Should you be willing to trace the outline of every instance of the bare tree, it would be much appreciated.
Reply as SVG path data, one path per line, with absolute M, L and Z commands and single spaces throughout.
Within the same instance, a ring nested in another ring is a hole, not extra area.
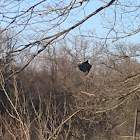
M 59 40 L 64 38 L 68 33 L 81 25 L 90 18 L 94 16 L 101 11 L 106 8 L 112 5 L 115 0 L 112 0 L 106 4 L 100 7 L 95 10 L 90 14 L 86 16 L 82 19 L 73 23 L 71 19 L 71 26 L 66 29 L 62 29 L 63 23 L 67 23 L 68 20 L 70 20 L 72 12 L 75 16 L 77 14 L 76 10 L 80 11 L 85 9 L 83 8 L 91 1 L 76 1 L 76 0 L 68 2 L 67 1 L 55 2 L 49 2 L 45 0 L 41 0 L 43 1 L 34 1 L 34 3 L 27 1 L 12 1 L 4 2 L 6 1 L 1 1 L 1 23 L 4 23 L 4 29 L 0 32 L 2 33 L 8 30 L 13 29 L 17 31 L 13 37 L 13 38 L 18 35 L 22 35 L 24 39 L 22 39 L 23 43 L 20 44 L 22 45 L 18 45 L 16 49 L 12 51 L 10 51 L 10 53 L 17 52 L 21 52 L 21 51 L 30 49 L 39 45 L 42 44 L 40 49 L 35 53 L 31 56 L 27 63 L 22 69 L 24 69 L 34 58 L 36 56 L 45 49 L 49 47 L 50 45 Z M 10 12 L 7 11 L 7 8 L 10 9 Z M 28 30 L 28 32 L 26 35 L 26 30 Z M 18 74 L 19 71 L 14 72 Z M 31 34 L 28 34 L 30 30 Z M 25 32 L 26 36 L 24 34 Z
M 1 62 L 2 68 L 0 72 L 1 77 L 0 82 L 1 87 L 0 91 L 5 95 L 9 108 L 2 102 L 6 112 L 6 117 L 1 115 L 2 129 L 2 139 L 25 139 L 29 140 L 35 136 L 40 139 L 63 139 L 67 140 L 71 137 L 74 139 L 96 139 L 100 137 L 102 139 L 115 139 L 127 136 L 131 136 L 133 121 L 133 109 L 138 108 L 139 94 L 139 60 L 135 57 L 139 57 L 139 45 L 131 46 L 115 42 L 116 41 L 139 33 L 139 3 L 128 1 L 111 0 L 107 2 L 100 0 L 101 6 L 95 9 L 93 8 L 91 13 L 78 20 L 76 16 L 78 16 L 86 9 L 87 5 L 94 5 L 97 3 L 91 0 L 51 1 L 44 0 L 40 1 L 33 1 L 21 0 L 17 1 L 11 0 L 7 1 L 3 0 L 0 3 L 0 20 L 2 28 L 0 32 L 1 43 L 0 54 L 6 56 L 6 63 Z M 81 27 L 87 21 L 100 13 L 101 15 L 102 25 L 105 30 L 105 34 L 101 36 L 93 30 L 84 32 Z M 86 59 L 90 59 L 93 66 L 91 71 L 88 76 L 84 77 L 79 74 L 75 67 L 81 62 L 85 61 Z M 2 71 L 10 64 L 9 57 L 14 54 L 17 61 L 13 70 L 9 71 L 6 75 Z M 6 42 L 9 48 L 10 40 L 15 41 L 8 50 L 4 50 Z M 18 68 L 15 66 L 23 60 L 27 62 Z M 27 67 L 34 58 L 36 63 L 32 63 L 31 67 Z M 3 35 L 12 32 L 7 38 Z M 40 65 L 36 70 L 34 65 Z M 92 37 L 87 41 L 85 37 Z M 19 54 L 22 59 L 17 59 Z M 76 33 L 77 37 L 72 36 Z M 43 50 L 44 53 L 40 54 Z

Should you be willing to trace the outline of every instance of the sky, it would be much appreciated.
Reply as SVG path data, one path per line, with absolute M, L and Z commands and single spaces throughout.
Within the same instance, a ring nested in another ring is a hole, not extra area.
M 87 32 L 91 33 L 95 33 L 100 37 L 106 37 L 106 36 L 108 32 L 107 27 L 103 28 L 102 24 L 104 24 L 105 23 L 103 17 L 105 17 L 107 21 L 110 21 L 110 26 L 114 22 L 111 22 L 115 15 L 114 14 L 114 6 L 110 6 L 95 15 L 89 19 L 80 26 L 81 34 L 85 34 Z M 85 7 L 79 12 L 79 9 L 73 10 L 70 14 L 69 18 L 62 24 L 60 28 L 58 28 L 55 30 L 53 30 L 46 34 L 46 36 L 58 33 L 59 30 L 64 30 L 70 27 L 76 23 L 81 20 L 86 16 L 90 14 L 94 11 L 100 7 L 104 5 L 104 3 L 99 0 L 90 0 L 86 6 L 86 2 L 81 6 Z M 134 8 L 130 7 L 127 8 L 127 7 L 120 9 L 117 6 L 117 12 L 116 29 L 120 31 L 123 30 L 127 32 L 129 32 L 130 31 L 128 29 L 132 30 L 139 26 L 140 22 L 139 10 L 140 8 L 136 11 L 131 13 L 131 9 L 134 11 L 135 7 Z M 11 27 L 11 30 L 18 31 L 22 28 L 25 30 L 23 32 L 21 32 L 20 36 L 15 36 L 19 38 L 18 46 L 23 45 L 25 45 L 36 40 L 40 37 L 37 33 L 41 28 L 43 34 L 47 28 L 48 30 L 48 27 L 52 27 L 48 24 L 40 22 L 41 23 L 37 24 L 30 25 L 25 29 L 21 26 L 20 28 L 20 23 L 15 29 Z M 23 10 L 27 9 L 31 6 L 36 2 L 38 2 L 41 0 L 26 0 L 19 6 L 15 7 L 16 4 L 11 3 L 8 7 L 8 2 L 13 0 L 6 1 L 4 0 L 1 1 L 0 0 L 0 5 L 2 1 L 6 2 L 2 4 L 7 4 L 7 10 L 6 10 L 9 14 L 7 15 L 11 17 L 15 15 L 13 14 L 15 13 L 11 13 L 17 10 L 19 8 Z M 129 43 L 140 44 L 140 33 L 136 33 L 138 34 L 122 39 L 117 40 L 119 41 L 113 42 L 109 40 L 108 40 L 107 44 L 112 45 L 115 43 L 119 43 L 124 42 Z M 79 33 L 79 27 L 76 28 L 76 29 L 70 32 L 70 34 L 77 36 Z M 0 22 L 0 26 L 3 28 L 7 26 L 7 22 L 4 22 L 4 19 L 3 22 Z M 26 16 L 21 19 L 19 17 L 19 21 L 17 23 L 23 22 L 24 24 L 24 19 L 28 18 L 28 15 L 26 18 Z M 137 1 L 137 5 L 140 5 L 140 0 L 129 0 L 134 3 Z M 41 18 L 40 19 L 45 19 L 46 21 L 46 15 L 42 16 L 37 15 Z M 29 59 L 31 55 L 29 51 L 29 54 L 27 54 L 25 59 Z M 125 10 L 130 12 L 126 14 L 124 14 L 120 12 L 125 11 Z M 34 47 L 33 49 L 35 49 L 32 51 L 37 52 L 38 48 Z M 119 1 L 124 3 L 128 1 L 128 0 L 121 0 Z M 40 10 L 44 6 L 38 6 L 37 9 Z M 119 14 L 121 13 L 122 19 L 121 23 L 119 20 L 121 18 Z M 1 7 L 0 8 L 0 12 L 2 13 L 3 12 Z M 48 0 L 47 0 L 48 4 L 52 0 Z M 68 44 L 71 48 L 72 48 L 72 44 Z M 39 19 L 38 19 L 34 18 L 34 22 Z M 2 15 L 0 14 L 0 19 L 2 19 Z M 13 20 L 9 19 L 10 23 Z M 58 2 L 58 0 L 53 0 L 54 1 Z M 113 35 L 115 34 L 111 32 L 112 36 Z M 122 22 L 124 25 L 126 26 L 122 26 Z M 95 39 L 91 38 L 89 39 L 93 40 Z M 88 36 L 86 39 L 89 40 Z M 59 0 L 59 1 L 63 1 L 64 0 Z M 68 2 L 71 0 L 67 0 Z M 110 0 L 105 0 L 108 1 Z
M 113 7 L 114 8 L 113 6 L 110 7 L 107 8 L 109 9 L 106 9 L 100 12 L 91 18 L 83 24 L 83 29 L 85 30 L 89 30 L 93 29 L 93 30 L 95 29 L 97 34 L 100 36 L 102 36 L 103 34 L 103 36 L 107 34 L 109 32 L 104 28 L 102 26 L 103 22 L 104 24 L 104 19 L 103 21 L 102 17 L 105 11 L 106 17 L 107 20 L 111 20 L 114 16 L 114 13 L 113 13 L 111 8 Z M 140 15 L 140 10 L 138 10 L 138 11 L 131 14 L 131 12 L 127 14 L 122 14 L 122 15 L 124 18 L 123 22 L 126 27 L 128 26 L 131 32 L 131 29 L 134 29 L 140 25 L 139 23 L 140 23 L 139 19 L 140 19 L 139 13 Z M 93 12 L 93 9 L 97 9 L 101 6 L 104 5 L 103 3 L 97 0 L 98 1 L 94 0 L 94 1 L 92 0 L 90 5 L 90 2 L 85 9 L 87 15 L 92 12 Z M 131 42 L 134 43 L 139 44 L 140 42 L 140 33 L 135 34 L 137 35 L 133 35 L 124 39 L 120 39 L 119 41 Z M 126 10 L 131 11 L 136 9 L 137 8 L 133 8 L 130 10 L 130 6 L 127 10 L 127 8 L 123 8 Z M 140 1 L 137 1 L 137 5 L 140 5 Z M 123 2 L 124 5 L 125 1 L 125 0 L 119 0 Z M 116 21 L 116 24 L 119 24 L 120 21 Z M 120 10 L 118 7 L 118 12 L 119 14 Z M 115 17 L 121 18 L 118 15 Z M 119 28 L 121 29 L 121 27 L 116 27 Z M 93 4 L 97 3 L 96 4 L 96 5 Z M 136 21 L 136 22 L 133 21 L 137 20 Z M 120 24 L 121 26 L 123 25 L 121 24 Z M 137 19 L 136 17 L 137 15 Z M 129 24 L 130 22 L 130 26 Z
M 114 8 L 114 6 L 111 6 L 100 12 L 91 18 L 89 19 L 80 26 L 80 28 L 82 32 L 82 34 L 85 32 L 94 32 L 101 37 L 105 37 L 108 32 L 105 28 L 102 27 L 102 23 L 103 25 L 104 23 L 103 17 L 105 12 L 106 20 L 107 20 L 111 21 L 114 17 L 113 10 L 110 8 Z M 99 0 L 90 0 L 86 6 L 86 2 L 84 3 L 83 4 L 84 9 L 79 12 L 78 14 L 79 10 L 73 10 L 68 20 L 62 24 L 61 29 L 62 30 L 66 29 L 70 27 L 75 23 L 76 23 L 97 9 L 101 6 L 105 4 Z M 124 19 L 122 21 L 125 26 L 126 26 L 124 29 L 119 20 L 120 17 L 117 14 L 118 20 L 115 22 L 119 25 L 116 25 L 119 31 L 124 30 L 128 32 L 129 31 L 125 28 L 128 27 L 130 27 L 127 29 L 134 29 L 139 26 L 139 18 L 140 20 L 139 13 L 140 12 L 139 10 L 136 12 L 130 13 L 122 15 Z M 37 31 L 39 28 L 46 29 L 46 24 L 40 23 L 40 24 L 32 26 L 28 26 L 28 27 L 23 33 L 27 35 L 31 36 L 30 38 L 27 36 L 26 40 L 27 39 L 31 40 L 32 37 L 36 38 L 38 38 L 37 34 L 36 33 L 31 31 L 32 29 Z M 139 38 L 140 33 L 124 39 L 122 39 L 118 40 L 121 41 L 130 42 L 138 44 L 140 39 Z M 26 0 L 18 7 L 16 8 L 24 9 L 22 10 L 26 9 L 36 2 L 40 1 L 38 0 L 29 0 L 31 1 Z M 14 2 L 13 4 L 11 3 L 9 8 L 8 6 L 6 7 L 10 9 L 6 11 L 8 12 L 12 12 L 10 10 L 12 6 L 12 11 L 14 11 L 15 7 L 16 4 Z M 75 28 L 77 29 L 71 32 L 73 35 L 77 35 L 79 30 L 79 28 Z M 7 23 L 3 20 L 0 24 L 1 27 L 5 27 Z M 139 0 L 135 0 L 135 2 L 131 0 L 130 1 L 134 3 L 137 1 L 137 6 L 138 4 L 139 6 L 140 2 Z M 56 32 L 59 30 L 54 30 L 49 33 L 50 34 L 58 33 Z M 126 1 L 127 3 L 127 0 L 121 0 L 120 0 L 124 5 Z M 130 6 L 129 9 L 126 8 L 122 9 L 121 10 L 125 11 L 130 9 Z M 48 0 L 47 3 L 52 2 L 52 0 Z M 118 10 L 117 8 L 118 13 L 123 11 L 120 11 L 119 7 Z M 18 31 L 19 30 L 19 26 L 15 29 Z M 12 17 L 13 15 L 12 13 L 8 14 Z M 39 9 L 42 7 L 36 7 Z M 7 6 L 9 1 L 7 1 Z M 0 10 L 1 13 L 3 11 L 1 10 Z M 2 0 L 0 3 L 0 5 L 2 1 L 3 2 Z M 113 33 L 110 34 L 114 35 Z M 68 0 L 67 0 L 68 2 L 70 1 Z M 135 16 L 136 14 L 137 16 L 137 17 Z M 44 18 L 43 16 L 42 19 Z M 57 0 L 53 0 L 55 1 Z M 110 0 L 106 0 L 108 1 Z M 129 24 L 130 22 L 130 26 Z

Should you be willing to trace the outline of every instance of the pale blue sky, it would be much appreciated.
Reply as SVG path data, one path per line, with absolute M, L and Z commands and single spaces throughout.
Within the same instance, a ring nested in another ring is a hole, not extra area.
M 78 21 L 79 21 L 89 14 L 96 10 L 97 9 L 101 6 L 105 4 L 98 0 L 90 0 L 89 2 L 83 10 L 78 14 L 78 9 L 72 11 L 73 16 L 72 14 L 63 24 L 62 23 L 61 30 L 69 28 L 71 26 Z M 104 23 L 102 18 L 101 15 L 103 12 L 104 14 L 104 10 L 103 10 L 88 20 L 80 26 L 81 31 L 82 30 L 89 31 L 94 31 L 101 37 L 106 36 L 107 32 L 107 30 L 106 29 L 102 27 L 101 22 Z M 18 8 L 15 8 L 16 4 L 16 2 L 10 5 L 8 10 L 6 11 L 9 12 L 14 11 L 14 10 L 19 8 L 24 10 L 26 9 L 36 2 L 38 2 L 38 0 L 33 0 L 29 2 L 28 0 L 27 0 L 24 2 L 19 6 L 16 7 Z M 135 14 L 138 15 L 138 16 L 135 23 L 133 24 L 134 26 L 128 24 L 128 26 L 132 26 L 130 29 L 135 28 L 134 25 L 135 26 L 138 26 L 139 22 L 139 17 L 138 13 L 139 11 L 136 12 L 136 13 L 125 15 L 124 18 L 123 22 L 124 22 L 126 26 L 130 20 L 135 21 Z M 139 33 L 135 35 L 124 39 L 121 40 L 123 41 L 136 43 L 140 43 L 139 41 L 139 37 L 140 33 Z M 111 20 L 114 15 L 112 11 L 111 12 L 111 8 L 114 8 L 114 6 L 112 6 L 105 9 L 106 17 L 107 19 Z M 39 36 L 35 36 L 35 35 L 36 34 L 31 31 L 32 27 L 35 27 L 32 29 L 36 29 L 34 24 L 34 26 L 27 26 L 29 27 L 23 33 L 30 35 L 37 38 Z M 49 29 L 45 26 L 45 24 L 41 23 L 36 26 L 39 28 Z M 1 22 L 0 26 L 5 27 L 6 23 L 7 22 Z M 125 4 L 125 1 L 127 0 L 121 0 L 119 1 L 124 3 L 122 4 Z M 137 5 L 139 5 L 140 3 L 140 1 L 138 0 L 137 1 Z M 19 30 L 19 26 L 15 29 L 18 31 Z M 121 31 L 121 26 L 117 25 L 119 26 L 116 28 L 120 28 Z M 78 33 L 72 31 L 73 34 Z M 10 16 L 14 15 L 10 13 L 9 16 Z M 86 2 L 82 5 L 84 6 L 86 3 Z M 40 9 L 40 6 L 36 8 Z M 55 31 L 50 32 L 53 33 L 55 33 Z M 3 3 L 3 5 L 6 4 L 6 3 Z M 0 10 L 1 13 L 3 11 L 1 10 Z M 78 28 L 76 28 L 77 30 L 78 32 Z M 0 5 L 2 2 L 1 0 Z M 117 24 L 119 21 L 118 19 Z M 50 0 L 46 1 L 49 2 L 49 1 Z M 7 2 L 8 5 L 8 1 L 6 1 Z M 128 15 L 128 20 L 127 18 Z M 11 8 L 12 6 L 12 10 Z M 127 9 L 126 7 L 125 9 Z M 0 18 L 2 18 L 1 16 Z M 121 41 L 120 39 L 119 41 Z M 8 6 L 7 7 L 8 9 Z M 56 32 L 57 34 L 57 31 Z

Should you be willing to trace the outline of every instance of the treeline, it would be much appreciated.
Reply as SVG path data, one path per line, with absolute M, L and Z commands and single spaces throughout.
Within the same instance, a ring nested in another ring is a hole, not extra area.
M 119 44 L 115 45 L 115 49 L 106 48 L 106 50 L 101 49 L 102 46 L 98 46 L 93 43 L 89 43 L 82 38 L 79 44 L 75 41 L 75 48 L 69 47 L 67 43 L 60 42 L 60 46 L 51 46 L 33 61 L 32 64 L 27 67 L 17 75 L 9 76 L 13 73 L 18 70 L 22 69 L 23 65 L 20 60 L 15 62 L 16 57 L 11 54 L 5 54 L 0 60 L 0 73 L 1 77 L 0 96 L 0 108 L 1 112 L 0 119 L 0 138 L 4 140 L 52 140 L 71 140 L 69 139 L 78 140 L 101 140 L 105 139 L 109 140 L 124 139 L 132 139 L 133 134 L 134 111 L 139 108 L 140 104 L 139 99 L 140 65 L 137 53 L 137 46 L 129 44 Z M 77 65 L 83 62 L 89 58 L 92 67 L 90 72 L 86 77 L 82 72 L 78 70 Z M 26 53 L 22 56 L 26 57 Z M 137 129 L 139 128 L 139 123 Z

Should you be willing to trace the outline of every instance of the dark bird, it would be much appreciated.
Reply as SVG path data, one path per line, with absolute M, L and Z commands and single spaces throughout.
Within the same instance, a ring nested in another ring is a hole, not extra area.
M 88 74 L 92 66 L 92 64 L 91 66 L 88 62 L 88 60 L 84 62 L 83 63 L 78 65 L 79 70 L 81 70 L 83 72 L 87 72 L 87 74 Z

